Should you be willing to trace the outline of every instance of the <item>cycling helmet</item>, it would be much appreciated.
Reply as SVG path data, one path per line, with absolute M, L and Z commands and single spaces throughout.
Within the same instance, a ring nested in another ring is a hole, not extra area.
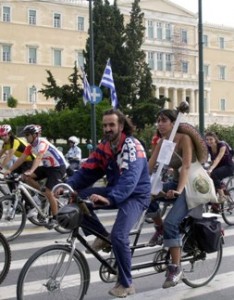
M 68 141 L 74 143 L 75 146 L 78 145 L 79 142 L 77 137 L 76 136 L 72 136 L 70 137 L 69 137 Z
M 10 125 L 3 125 L 1 126 L 0 127 L 0 136 L 4 136 L 8 134 L 8 133 L 12 131 L 12 129 Z
M 24 127 L 23 132 L 25 134 L 40 134 L 41 132 L 41 127 L 40 125 L 30 124 L 32 125 L 28 125 Z
M 71 230 L 79 227 L 80 223 L 82 222 L 82 218 L 83 216 L 79 208 L 76 204 L 72 203 L 72 204 L 65 205 L 64 207 L 60 208 L 58 212 L 57 217 L 58 224 L 62 227 L 66 229 L 70 229 Z

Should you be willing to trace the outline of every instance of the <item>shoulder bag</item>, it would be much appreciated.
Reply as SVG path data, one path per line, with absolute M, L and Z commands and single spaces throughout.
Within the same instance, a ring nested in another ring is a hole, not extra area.
M 218 201 L 213 181 L 201 164 L 201 163 L 196 160 L 195 162 L 192 162 L 189 171 L 187 183 L 185 187 L 186 195 L 186 201 L 188 206 L 188 210 L 196 207 L 201 204 L 205 204 L 209 202 L 214 203 L 218 203 Z

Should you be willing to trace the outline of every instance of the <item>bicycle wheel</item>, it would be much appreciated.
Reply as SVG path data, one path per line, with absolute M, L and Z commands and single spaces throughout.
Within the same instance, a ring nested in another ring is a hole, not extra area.
M 11 252 L 9 244 L 7 240 L 1 232 L 0 235 L 0 284 L 2 283 L 9 271 L 11 262 Z
M 6 195 L 0 198 L 0 232 L 2 232 L 8 241 L 11 241 L 20 235 L 24 228 L 26 223 L 26 215 L 25 208 L 21 202 L 18 203 L 16 210 L 13 214 L 12 210 L 14 205 L 15 200 L 14 195 Z
M 234 225 L 234 188 L 232 188 L 228 190 L 227 191 L 226 197 L 227 195 L 227 201 L 226 201 L 222 204 L 221 205 L 222 211 L 222 215 L 224 222 L 228 225 Z
M 184 235 L 183 243 L 181 260 L 181 264 L 183 272 L 183 277 L 182 281 L 187 285 L 194 288 L 203 286 L 210 282 L 213 278 L 219 269 L 222 258 L 222 239 L 220 238 L 219 250 L 215 252 L 211 253 L 207 253 L 203 251 L 199 250 L 194 241 L 191 231 Z
M 89 285 L 90 277 L 90 271 L 86 260 L 82 254 L 76 249 L 70 262 L 70 258 L 71 248 L 67 245 L 52 245 L 41 249 L 32 255 L 24 266 L 19 275 L 17 285 L 17 299 L 20 300 L 30 299 L 39 300 L 43 299 L 70 300 L 81 300 L 86 293 Z

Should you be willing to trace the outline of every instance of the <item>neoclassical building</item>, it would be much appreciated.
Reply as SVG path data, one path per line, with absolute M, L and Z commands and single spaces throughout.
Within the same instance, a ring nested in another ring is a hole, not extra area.
M 19 100 L 18 108 L 14 110 L 14 114 L 27 112 L 36 108 L 40 110 L 54 107 L 54 99 L 45 100 L 42 94 L 36 92 L 46 84 L 46 70 L 50 70 L 59 84 L 64 84 L 71 73 L 75 61 L 80 67 L 84 63 L 82 54 L 88 34 L 89 20 L 88 1 L 84 0 L 30 1 L 18 1 L 9 0 L 0 2 L 0 118 L 13 113 L 6 105 L 7 98 L 11 95 Z M 173 109 L 183 100 L 187 100 L 190 105 L 189 121 L 198 124 L 199 100 L 198 82 L 199 78 L 198 59 L 198 16 L 168 0 L 141 0 L 140 4 L 143 12 L 146 31 L 144 43 L 142 47 L 146 54 L 146 58 L 151 70 L 157 98 L 164 96 L 169 97 L 171 101 L 168 106 Z M 204 88 L 204 101 L 205 121 L 206 125 L 215 122 L 226 125 L 233 124 L 234 118 L 234 28 L 215 25 L 203 24 Z M 132 1 L 126 0 L 119 0 L 118 5 L 128 22 Z

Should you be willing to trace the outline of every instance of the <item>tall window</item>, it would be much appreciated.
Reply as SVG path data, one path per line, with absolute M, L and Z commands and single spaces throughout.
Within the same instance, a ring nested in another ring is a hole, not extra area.
M 84 68 L 84 56 L 82 52 L 80 51 L 78 51 L 77 54 L 77 61 L 76 59 L 78 66 L 78 67 L 83 68 Z
M 224 80 L 226 79 L 226 67 L 224 66 L 219 66 L 219 79 Z
M 209 76 L 209 65 L 203 65 L 204 78 L 210 77 Z
M 208 35 L 203 35 L 203 45 L 204 47 L 208 47 Z
M 30 9 L 28 13 L 28 21 L 30 25 L 36 25 L 36 10 L 34 10 Z
M 219 37 L 219 47 L 220 49 L 224 49 L 225 45 L 224 42 L 225 44 L 224 39 L 223 37 Z
M 61 28 L 61 14 L 57 13 L 54 13 L 54 28 Z
M 181 32 L 181 42 L 187 44 L 188 42 L 187 30 L 182 29 Z
M 188 62 L 186 61 L 182 61 L 181 64 L 181 68 L 183 73 L 188 73 Z
M 11 94 L 11 88 L 8 86 L 3 86 L 3 101 L 6 102 L 7 102 L 7 101 Z
M 54 52 L 54 66 L 61 66 L 62 64 L 62 60 L 61 62 L 62 58 L 62 51 L 59 49 L 55 49 L 53 50 Z
M 29 47 L 28 50 L 28 60 L 29 58 L 28 62 L 31 64 L 36 64 L 37 62 L 37 48 L 35 47 Z
M 154 29 L 153 22 L 154 21 L 150 20 L 148 22 L 148 37 L 149 39 L 153 39 L 154 37 Z
M 162 71 L 163 69 L 163 53 L 157 53 L 157 70 Z
M 157 39 L 162 40 L 163 36 L 162 25 L 162 23 L 158 22 L 157 25 Z
M 84 31 L 84 17 L 80 17 L 79 15 L 78 20 L 78 31 Z
M 3 7 L 3 13 L 2 18 L 3 22 L 11 22 L 11 11 L 10 7 L 4 6 Z
M 155 69 L 154 64 L 154 52 L 150 52 L 152 51 L 148 52 L 148 64 L 150 69 L 153 70 Z
M 10 62 L 11 60 L 11 45 L 3 45 L 2 48 L 2 61 L 5 62 Z
M 165 39 L 169 41 L 171 40 L 172 33 L 172 29 L 171 24 L 168 24 L 168 22 L 165 26 Z
M 166 54 L 166 71 L 171 71 L 172 69 L 172 55 L 170 54 Z
M 28 99 L 30 103 L 35 104 L 37 101 L 37 89 L 33 84 L 33 86 L 29 88 L 29 99 Z
M 226 111 L 226 100 L 224 99 L 220 99 L 220 110 L 222 111 Z

